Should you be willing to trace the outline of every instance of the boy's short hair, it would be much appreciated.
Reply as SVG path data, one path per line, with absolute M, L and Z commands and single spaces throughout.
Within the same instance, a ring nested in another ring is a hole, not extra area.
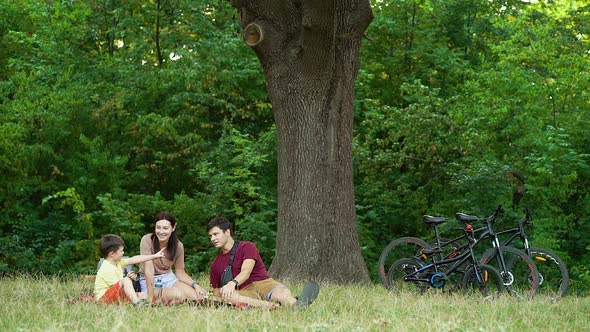
M 234 236 L 233 235 L 233 229 L 232 224 L 226 217 L 222 216 L 217 216 L 210 220 L 207 225 L 207 232 L 209 232 L 212 228 L 217 227 L 218 227 L 224 232 L 229 229 L 230 231 L 230 235 Z
M 123 240 L 120 236 L 112 234 L 107 234 L 102 236 L 99 247 L 102 258 L 107 258 L 110 252 L 114 252 L 125 246 L 125 244 Z

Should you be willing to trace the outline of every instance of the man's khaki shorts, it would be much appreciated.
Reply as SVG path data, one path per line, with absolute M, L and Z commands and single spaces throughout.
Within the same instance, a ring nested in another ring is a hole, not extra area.
M 272 293 L 275 289 L 279 288 L 283 288 L 287 287 L 272 278 L 269 278 L 264 280 L 254 282 L 243 289 L 238 290 L 240 295 L 248 297 L 262 300 L 271 301 Z

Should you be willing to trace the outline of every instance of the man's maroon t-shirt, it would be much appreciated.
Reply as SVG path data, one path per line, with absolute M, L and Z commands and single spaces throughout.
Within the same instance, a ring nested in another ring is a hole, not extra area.
M 269 276 L 263 261 L 255 244 L 248 241 L 240 241 L 234 257 L 232 268 L 233 277 L 236 277 L 241 271 L 242 262 L 247 259 L 254 259 L 256 262 L 249 279 L 239 285 L 238 289 L 242 289 L 253 282 L 268 279 Z M 212 288 L 221 288 L 220 279 L 224 269 L 228 266 L 230 254 L 231 250 L 224 254 L 220 252 L 219 253 L 211 264 L 210 273 L 210 282 Z

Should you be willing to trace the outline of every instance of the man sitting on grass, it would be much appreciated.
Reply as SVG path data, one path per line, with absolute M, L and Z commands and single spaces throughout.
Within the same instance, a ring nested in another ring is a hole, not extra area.
M 124 277 L 124 266 L 136 264 L 162 257 L 164 257 L 164 248 L 152 255 L 138 255 L 127 259 L 123 258 L 124 252 L 124 242 L 122 238 L 117 235 L 109 234 L 103 236 L 99 245 L 101 255 L 104 259 L 96 275 L 94 293 L 96 302 L 101 303 L 130 302 L 134 305 L 141 306 L 149 305 L 146 293 L 137 294 L 133 286 L 132 280 L 133 272 Z
M 207 231 L 214 246 L 221 249 L 211 265 L 210 274 L 210 280 L 211 286 L 214 290 L 214 295 L 225 301 L 272 309 L 274 306 L 272 302 L 279 302 L 282 306 L 303 308 L 312 303 L 319 294 L 319 285 L 313 281 L 306 284 L 301 295 L 296 299 L 287 287 L 272 278 L 268 274 L 264 263 L 255 244 L 248 241 L 237 242 L 233 239 L 232 224 L 224 217 L 216 217 L 208 222 Z M 237 246 L 234 250 L 232 268 L 231 268 L 233 279 L 225 284 L 222 284 L 222 276 L 228 265 L 234 244 Z

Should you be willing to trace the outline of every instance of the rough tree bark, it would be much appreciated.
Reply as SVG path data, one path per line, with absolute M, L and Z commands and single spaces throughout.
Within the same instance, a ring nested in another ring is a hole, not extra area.
M 352 149 L 354 86 L 360 63 L 359 49 L 362 37 L 373 17 L 370 0 L 229 0 L 238 9 L 241 24 L 244 29 L 244 41 L 253 48 L 263 67 L 277 130 L 278 143 L 278 219 L 276 255 L 270 268 L 274 277 L 298 280 L 310 278 L 342 284 L 369 282 L 368 272 L 360 250 L 356 220 L 353 180 Z

